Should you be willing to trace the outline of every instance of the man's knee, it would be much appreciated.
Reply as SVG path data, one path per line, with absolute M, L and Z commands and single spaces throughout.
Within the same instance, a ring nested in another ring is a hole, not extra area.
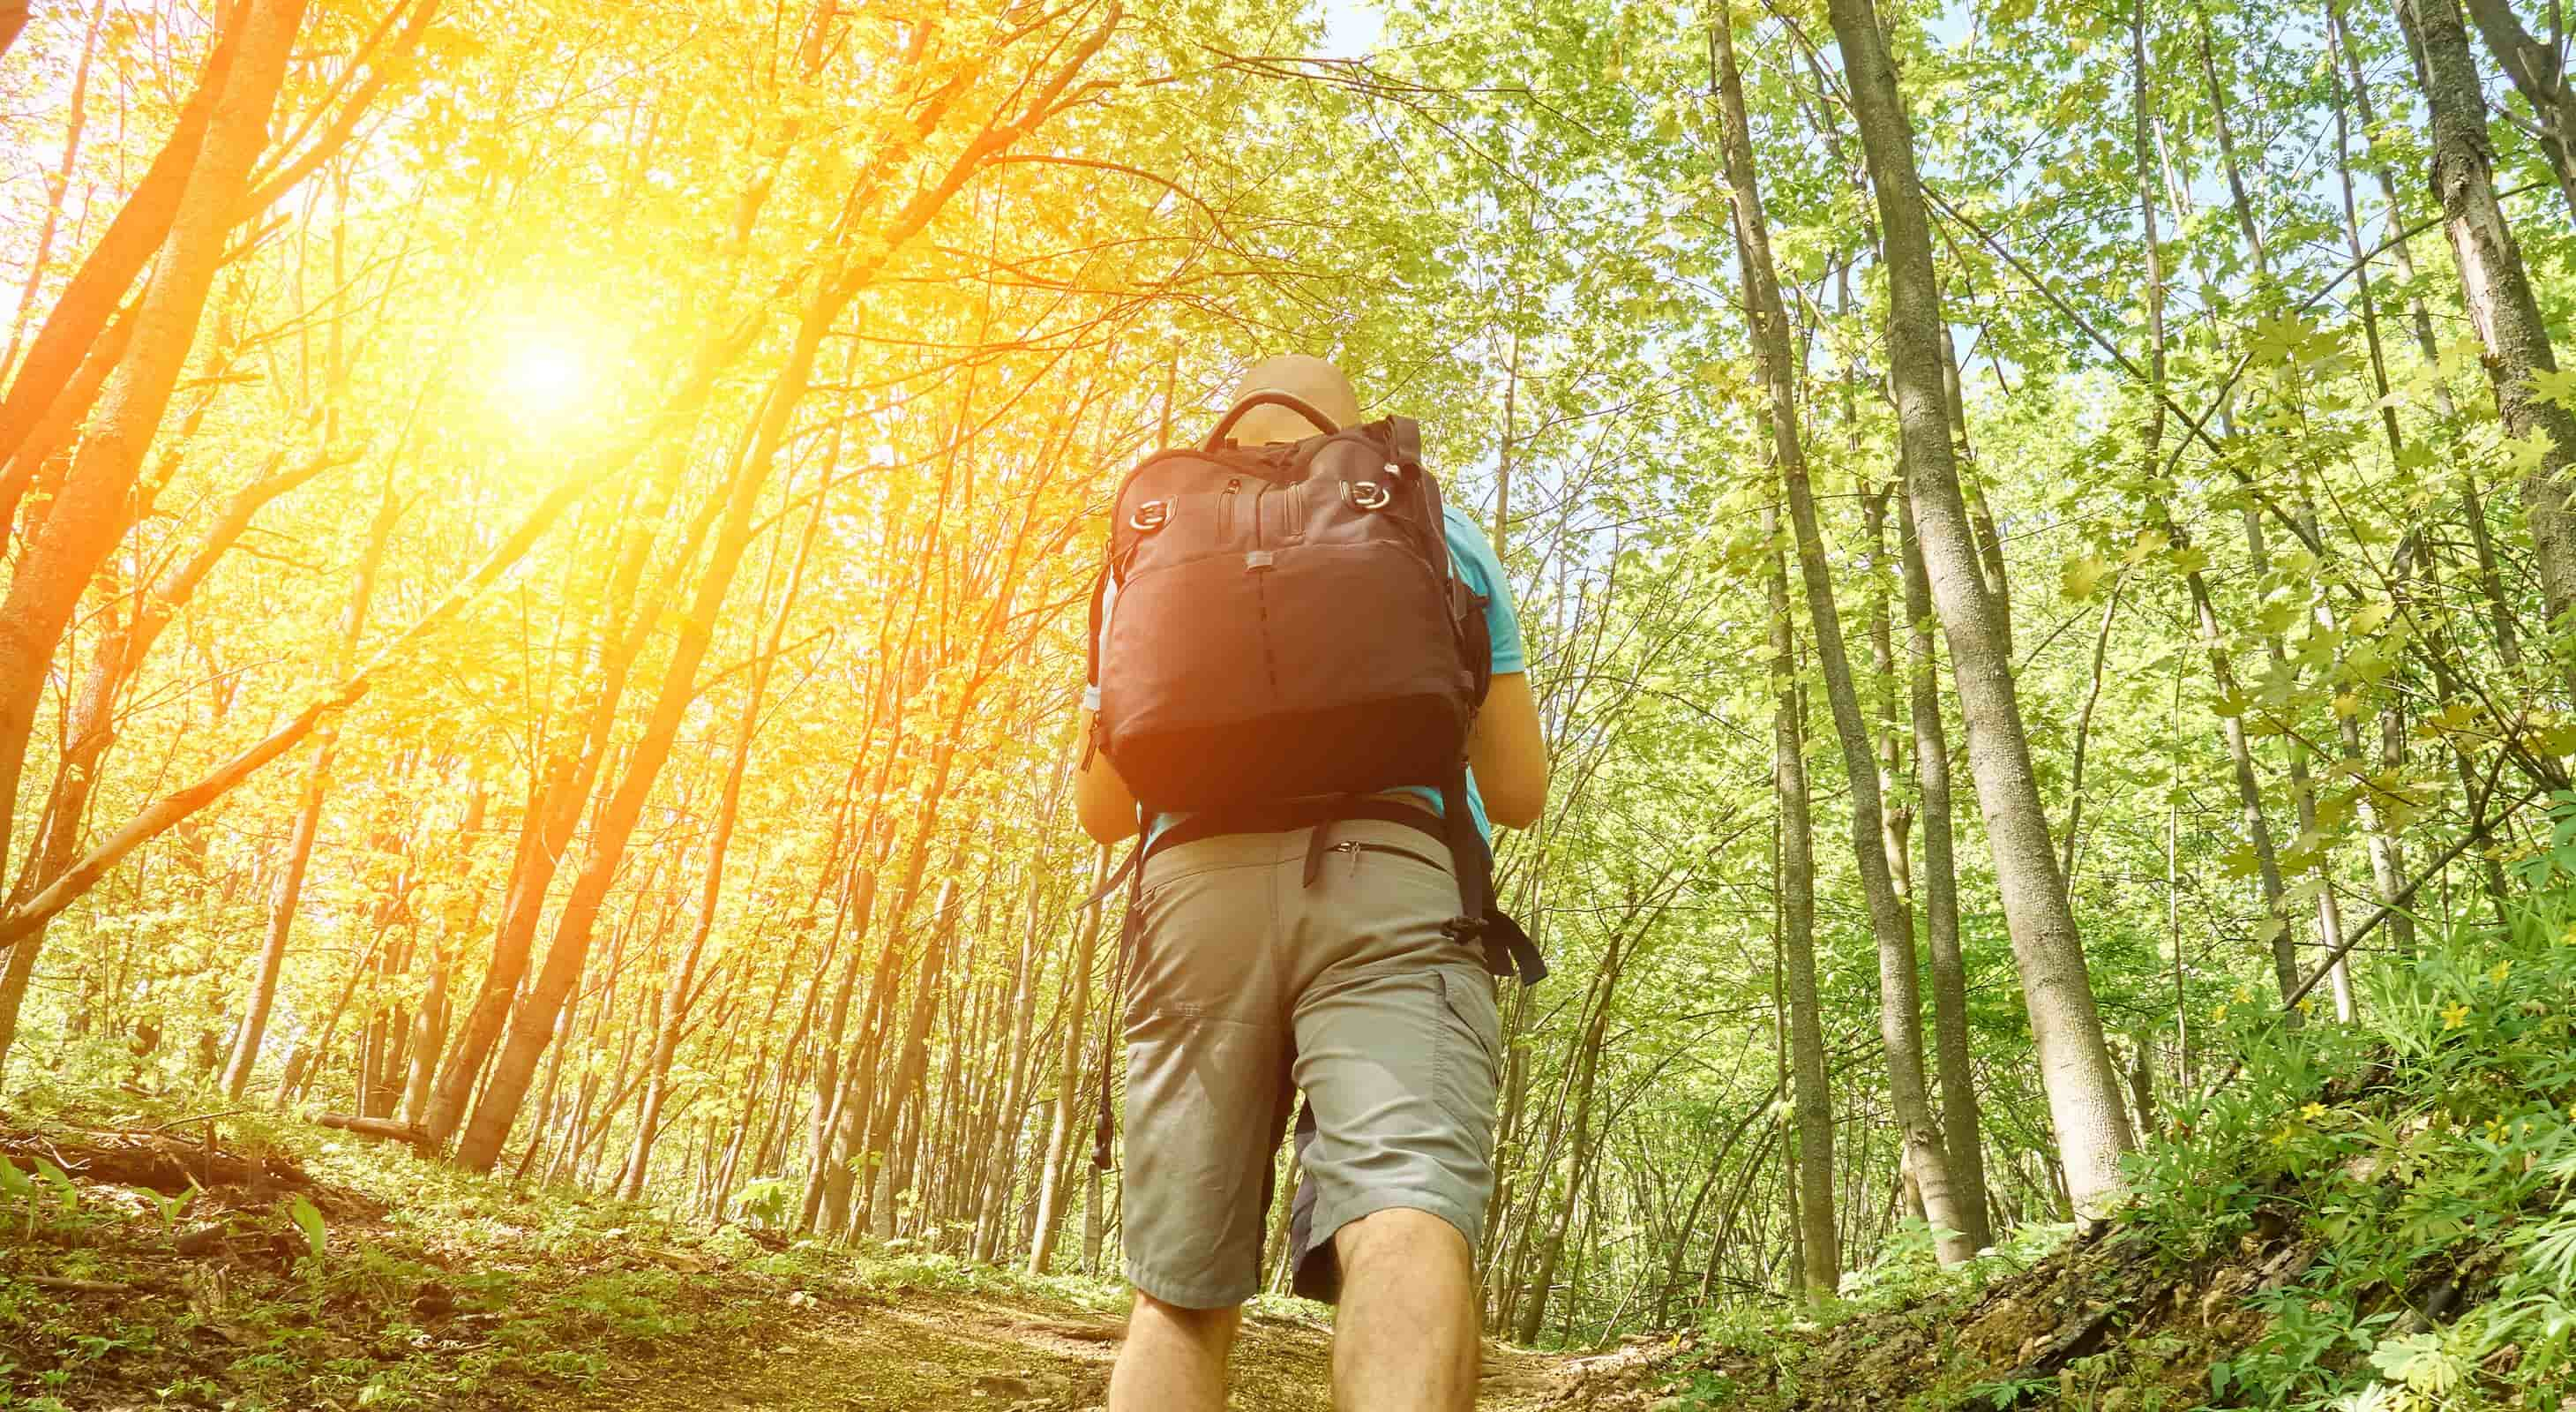
M 1194 1308 L 1168 1303 L 1138 1288 L 1135 1292 L 1130 1317 L 1131 1332 L 1139 1326 L 1153 1325 L 1194 1342 L 1221 1349 L 1230 1345 L 1241 1319 L 1241 1305 L 1229 1305 L 1212 1308 Z
M 1348 1222 L 1335 1233 L 1334 1246 L 1346 1280 L 1364 1280 L 1381 1269 L 1395 1276 L 1420 1278 L 1429 1264 L 1446 1265 L 1460 1271 L 1472 1270 L 1472 1253 L 1464 1235 L 1447 1218 L 1414 1208 L 1395 1207 L 1377 1211 Z

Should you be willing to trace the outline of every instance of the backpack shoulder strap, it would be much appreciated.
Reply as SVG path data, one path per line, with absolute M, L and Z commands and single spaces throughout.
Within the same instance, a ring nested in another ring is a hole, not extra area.
M 1397 464 L 1416 471 L 1422 470 L 1422 456 L 1419 424 L 1416 419 L 1402 416 L 1391 416 L 1385 419 L 1390 450 Z
M 1110 563 L 1105 559 L 1095 578 L 1089 601 L 1088 628 L 1086 638 L 1086 685 L 1096 688 L 1100 683 L 1099 658 L 1099 640 L 1104 626 L 1105 598 L 1110 586 Z

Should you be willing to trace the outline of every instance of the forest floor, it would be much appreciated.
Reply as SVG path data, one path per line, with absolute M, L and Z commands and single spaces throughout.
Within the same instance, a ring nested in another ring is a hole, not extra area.
M 2161 1412 L 2244 1407 L 2410 1412 L 2576 1408 L 2576 916 L 2537 940 L 2428 949 L 2367 996 L 2362 1023 L 2282 1032 L 2254 1024 L 2215 1036 L 2247 1061 L 2131 1163 L 2131 1199 L 2092 1228 L 2027 1228 L 1967 1265 L 1937 1269 L 1919 1227 L 1845 1279 L 1839 1298 L 1818 1309 L 1754 1301 L 1717 1310 L 1703 1329 L 1596 1353 L 1541 1353 L 1488 1344 L 1483 1406 L 1496 1412 L 2011 1412 Z M 859 1253 L 747 1228 L 674 1221 L 638 1205 L 462 1173 L 388 1145 L 258 1113 L 192 1110 L 132 1094 L 50 1096 L 36 1085 L 0 1123 L 0 1409 L 598 1409 L 602 1412 L 951 1408 L 979 1412 L 1086 1412 L 1101 1405 L 1123 1311 L 1120 1291 L 1096 1279 L 1029 1279 L 899 1244 Z M 1248 1412 L 1320 1412 L 1329 1406 L 1327 1317 L 1316 1305 L 1261 1300 L 1247 1321 L 1233 1405 Z
M 882 1306 L 830 1313 L 778 1330 L 775 1343 L 716 1351 L 706 1371 L 675 1379 L 640 1377 L 627 1386 L 602 1388 L 601 1404 L 649 1412 L 728 1412 L 734 1409 L 822 1409 L 979 1408 L 992 1412 L 1053 1412 L 1101 1407 L 1120 1331 L 1120 1319 L 1062 1301 L 1007 1291 L 949 1292 L 918 1291 Z M 1256 1312 L 1246 1321 L 1236 1357 L 1234 1406 L 1250 1412 L 1329 1412 L 1327 1327 L 1307 1319 Z M 1589 1367 L 1620 1360 L 1619 1354 L 1578 1358 L 1524 1351 L 1488 1343 L 1480 1407 L 1516 1412 L 1585 1405 L 1571 1399 Z
M 463 1175 L 392 1145 L 258 1113 L 197 1111 L 137 1094 L 87 1091 L 60 1103 L 14 1104 L 0 1131 L 0 1408 L 94 1412 L 179 1406 L 218 1409 L 618 1409 L 622 1412 L 920 1408 L 996 1412 L 1076 1412 L 1101 1406 L 1123 1319 L 1121 1293 L 1100 1280 L 1020 1278 L 941 1255 L 894 1249 L 856 1254 L 734 1225 L 710 1229 L 573 1191 Z M 1250 1412 L 1327 1412 L 1330 1325 L 1320 1306 L 1263 1298 L 1250 1309 L 1237 1358 L 1235 1406 Z M 1595 1406 L 1584 1391 L 1645 1360 L 1644 1347 L 1563 1356 L 1487 1344 L 1483 1407 L 1522 1412 Z

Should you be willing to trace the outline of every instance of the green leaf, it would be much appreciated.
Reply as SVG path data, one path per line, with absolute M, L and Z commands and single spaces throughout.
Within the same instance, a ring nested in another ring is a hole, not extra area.
M 2576 410 L 2576 368 L 2561 370 L 2537 370 L 2531 376 L 2530 381 L 2534 391 L 2540 396 L 2571 410 Z
M 2539 471 L 2554 444 L 2546 430 L 2535 428 L 2524 437 L 2500 437 L 2500 447 L 2504 453 L 2507 470 L 2513 475 L 2530 475 Z
M 22 1199 L 29 1197 L 33 1194 L 33 1184 L 27 1175 L 19 1169 L 4 1156 L 0 1156 L 0 1194 Z
M 2469 1370 L 2467 1361 L 2445 1350 L 2440 1332 L 2424 1332 L 2383 1340 L 2373 1349 L 2369 1361 L 2385 1376 L 2419 1392 L 2441 1395 L 2462 1384 Z
M 324 1257 L 326 1229 L 322 1215 L 309 1199 L 299 1194 L 290 1200 L 287 1210 L 290 1217 L 306 1236 L 311 1255 L 318 1260 Z
M 33 1158 L 33 1163 L 37 1177 L 55 1190 L 60 1208 L 65 1214 L 75 1213 L 80 1207 L 79 1190 L 63 1170 L 42 1158 Z
M 2112 566 L 2098 554 L 2088 554 L 2081 557 L 2068 560 L 2063 569 L 2062 584 L 2065 595 L 2071 599 L 2081 600 L 2089 597 L 2111 571 Z

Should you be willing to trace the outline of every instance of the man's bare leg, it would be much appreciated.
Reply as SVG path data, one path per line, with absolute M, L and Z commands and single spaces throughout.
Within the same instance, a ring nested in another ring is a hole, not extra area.
M 1335 1234 L 1335 1247 L 1344 1275 L 1332 1356 L 1335 1405 L 1342 1412 L 1468 1412 L 1475 1400 L 1481 1364 L 1479 1304 L 1469 1244 L 1455 1227 L 1435 1214 L 1408 1209 L 1388 1209 L 1347 1224 Z
M 1123 1343 L 1112 1373 L 1108 1403 L 1109 1412 L 1221 1412 L 1226 1403 L 1228 1359 L 1240 1324 L 1240 1305 L 1216 1309 L 1192 1309 L 1169 1305 L 1137 1290 Z

